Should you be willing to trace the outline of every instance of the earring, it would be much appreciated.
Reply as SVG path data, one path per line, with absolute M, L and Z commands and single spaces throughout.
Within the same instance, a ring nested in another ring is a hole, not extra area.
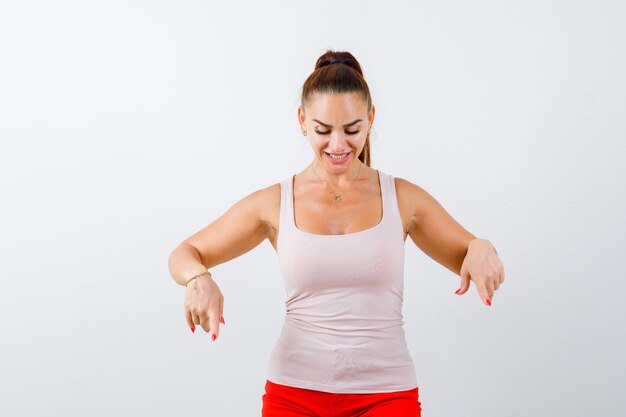
M 307 135 L 307 131 L 305 130 L 303 130 L 303 135 L 306 136 Z

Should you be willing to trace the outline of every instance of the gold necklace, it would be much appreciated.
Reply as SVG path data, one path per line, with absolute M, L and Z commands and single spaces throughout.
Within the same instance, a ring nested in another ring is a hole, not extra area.
M 329 193 L 334 194 L 334 200 L 337 202 L 341 202 L 342 200 L 342 194 L 334 192 L 335 191 L 329 191 Z M 359 169 L 357 177 L 355 180 L 358 180 L 359 176 L 360 178 L 360 173 L 361 167 L 363 164 L 362 163 L 359 165 Z M 315 169 L 315 166 L 313 166 L 313 171 L 320 181 L 322 181 L 322 180 L 317 173 Z

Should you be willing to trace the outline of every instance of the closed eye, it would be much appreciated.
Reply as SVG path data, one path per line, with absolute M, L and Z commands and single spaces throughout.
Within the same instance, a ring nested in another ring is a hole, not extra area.
M 352 131 L 346 131 L 346 133 L 352 135 L 356 134 L 360 132 L 360 130 L 356 131 L 350 132 Z M 330 133 L 330 131 L 325 132 L 321 132 L 316 130 L 315 132 L 322 135 L 325 135 Z

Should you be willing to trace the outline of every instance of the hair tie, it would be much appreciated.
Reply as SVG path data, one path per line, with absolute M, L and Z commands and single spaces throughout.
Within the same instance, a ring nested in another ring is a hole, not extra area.
M 341 58 L 337 57 L 333 57 L 330 62 L 330 64 L 339 63 L 344 63 L 344 62 Z

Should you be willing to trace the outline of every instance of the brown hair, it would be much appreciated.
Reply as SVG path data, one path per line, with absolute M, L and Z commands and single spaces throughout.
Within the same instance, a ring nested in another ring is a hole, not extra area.
M 362 72 L 360 65 L 354 56 L 350 53 L 346 51 L 339 51 L 327 50 L 324 54 L 319 57 L 317 61 L 313 72 L 305 81 L 302 88 L 302 95 L 301 100 L 303 109 L 311 96 L 317 93 L 348 93 L 355 92 L 360 93 L 367 105 L 368 112 L 371 108 L 372 102 L 369 89 Z M 370 165 L 370 135 L 368 131 L 364 148 L 358 157 L 361 161 L 369 167 Z M 336 63 L 340 65 L 330 65 Z

